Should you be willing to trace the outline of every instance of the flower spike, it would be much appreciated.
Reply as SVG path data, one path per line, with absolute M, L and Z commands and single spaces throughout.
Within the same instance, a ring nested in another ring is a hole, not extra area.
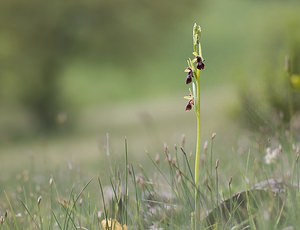
M 193 60 L 189 59 L 187 61 L 189 67 L 184 70 L 187 74 L 186 80 L 186 84 L 192 83 L 193 90 L 188 94 L 190 95 L 183 97 L 188 100 L 185 110 L 188 111 L 192 110 L 194 106 L 195 110 L 197 119 L 197 135 L 195 159 L 195 169 L 194 173 L 195 177 L 194 180 L 195 184 L 194 211 L 192 214 L 193 229 L 197 229 L 196 228 L 198 221 L 196 217 L 200 217 L 200 213 L 198 209 L 199 202 L 198 202 L 200 186 L 200 170 L 201 138 L 201 124 L 200 101 L 201 103 L 200 96 L 201 96 L 200 91 L 200 80 L 201 72 L 205 67 L 200 40 L 201 34 L 201 27 L 195 23 L 193 27 L 193 52 L 194 58 Z

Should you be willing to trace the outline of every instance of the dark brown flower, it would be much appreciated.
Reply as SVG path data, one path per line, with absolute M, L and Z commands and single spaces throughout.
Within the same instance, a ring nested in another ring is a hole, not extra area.
M 188 103 L 186 107 L 185 111 L 189 111 L 193 108 L 194 102 L 194 97 L 192 93 L 190 91 L 190 95 L 183 97 L 188 100 Z
M 185 110 L 188 111 L 190 111 L 193 107 L 194 103 L 194 99 L 190 99 L 192 100 L 189 100 Z
M 197 69 L 202 70 L 205 68 L 204 62 L 203 61 L 205 60 L 201 60 L 203 59 L 199 56 L 197 56 L 196 59 L 197 65 Z
M 186 79 L 186 84 L 188 84 L 192 82 L 192 78 L 194 77 L 192 69 L 188 67 L 189 68 L 184 69 L 186 70 L 184 71 L 188 73 Z
M 188 103 L 185 110 L 188 111 L 190 111 L 192 109 L 192 105 L 189 103 Z

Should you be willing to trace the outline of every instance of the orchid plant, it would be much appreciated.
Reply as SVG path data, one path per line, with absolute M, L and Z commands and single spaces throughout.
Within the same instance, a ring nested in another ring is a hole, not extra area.
M 195 198 L 194 217 L 199 215 L 198 214 L 197 208 L 199 187 L 200 167 L 201 141 L 201 125 L 200 102 L 200 80 L 201 72 L 205 67 L 200 40 L 201 31 L 201 27 L 195 23 L 193 27 L 193 52 L 194 58 L 192 59 L 189 58 L 187 61 L 188 67 L 184 70 L 187 74 L 186 80 L 186 84 L 192 84 L 192 89 L 189 89 L 189 94 L 190 95 L 183 97 L 189 101 L 186 107 L 186 111 L 190 111 L 194 108 L 196 113 L 197 121 L 197 136 L 196 147 L 194 176 L 195 190 Z

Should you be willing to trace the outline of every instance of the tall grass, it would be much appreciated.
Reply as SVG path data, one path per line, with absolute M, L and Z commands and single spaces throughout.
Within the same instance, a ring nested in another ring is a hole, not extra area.
M 116 168 L 113 160 L 110 167 L 115 170 L 105 175 L 99 175 L 89 180 L 83 176 L 68 175 L 59 181 L 54 179 L 59 175 L 51 175 L 49 181 L 41 186 L 31 180 L 34 175 L 31 171 L 23 175 L 21 181 L 17 181 L 21 186 L 19 190 L 2 192 L 4 196 L 0 200 L 0 219 L 1 229 L 134 229 L 192 229 L 191 214 L 194 209 L 194 191 L 195 187 L 194 174 L 192 170 L 193 158 L 182 146 L 170 148 L 166 144 L 160 153 L 153 157 L 149 154 L 149 162 L 151 170 L 145 170 L 142 165 L 136 165 L 128 152 L 127 140 L 125 144 L 123 167 Z M 213 151 L 207 151 L 215 146 L 215 134 L 212 139 L 204 147 L 201 163 L 203 168 L 200 193 L 198 202 L 201 208 L 200 216 L 195 229 L 282 229 L 286 227 L 297 226 L 299 222 L 297 215 L 299 208 L 299 147 L 290 147 L 288 142 L 284 144 L 279 154 L 274 156 L 272 163 L 265 162 L 265 155 L 251 147 L 251 153 L 247 156 L 243 155 L 236 161 L 243 162 L 244 171 L 240 175 L 244 185 L 236 184 L 238 175 L 228 178 L 224 178 L 223 164 L 222 160 L 214 160 Z M 80 183 L 76 182 L 76 178 L 80 178 Z M 236 166 L 234 161 L 231 166 Z M 272 147 L 272 151 L 278 150 Z

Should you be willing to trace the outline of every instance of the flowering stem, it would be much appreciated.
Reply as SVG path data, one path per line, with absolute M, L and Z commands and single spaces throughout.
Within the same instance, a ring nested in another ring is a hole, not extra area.
M 195 197 L 194 198 L 195 202 L 194 207 L 194 212 L 192 213 L 192 217 L 193 229 L 196 229 L 197 224 L 197 220 L 201 217 L 197 207 L 198 205 L 199 189 L 200 185 L 199 180 L 200 182 L 200 167 L 201 145 L 201 125 L 200 102 L 200 98 L 201 94 L 200 85 L 200 76 L 201 70 L 203 70 L 205 66 L 203 61 L 202 52 L 200 41 L 201 30 L 200 25 L 194 24 L 193 31 L 193 45 L 194 51 L 193 53 L 195 57 L 192 61 L 190 58 L 187 62 L 188 62 L 188 66 L 185 70 L 186 74 L 187 72 L 186 84 L 192 83 L 193 89 L 187 97 L 183 97 L 189 101 L 186 107 L 186 111 L 190 111 L 194 105 L 196 114 L 197 122 L 197 133 L 195 161 L 194 179 L 195 187 L 194 193 Z
M 200 79 L 201 71 L 204 67 L 204 65 L 202 57 L 202 52 L 200 40 L 201 30 L 200 26 L 199 26 L 195 24 L 193 30 L 193 37 L 194 53 L 196 54 L 196 58 L 197 64 L 195 74 L 195 88 L 196 88 L 194 93 L 195 95 L 195 109 L 197 121 L 197 134 L 195 160 L 195 172 L 194 170 L 195 176 L 195 203 L 194 207 L 195 217 L 195 228 L 197 224 L 197 219 L 201 218 L 200 217 L 200 214 L 198 208 L 198 202 L 199 192 L 200 182 L 199 184 L 200 179 L 200 175 L 201 145 L 201 115 L 200 111 L 201 105 L 201 88 Z

